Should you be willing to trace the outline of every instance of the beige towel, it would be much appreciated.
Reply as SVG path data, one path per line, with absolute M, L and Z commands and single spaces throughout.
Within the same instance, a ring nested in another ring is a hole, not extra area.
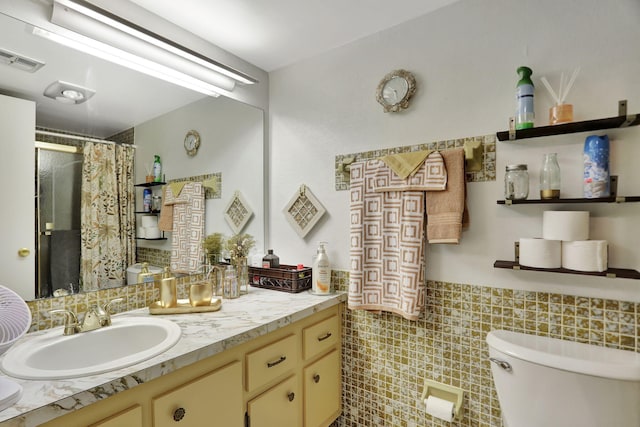
M 446 243 L 459 244 L 463 225 L 468 223 L 468 212 L 466 212 L 466 183 L 464 150 L 460 148 L 442 151 L 447 171 L 448 182 L 446 191 L 427 192 L 426 202 L 427 220 L 427 238 L 429 243 Z
M 406 178 L 402 178 L 395 173 L 386 163 L 381 162 L 375 174 L 373 185 L 376 192 L 389 191 L 442 191 L 446 189 L 447 177 L 447 173 L 444 161 L 442 155 L 437 151 L 429 152 L 428 157 L 424 160 L 412 175 Z
M 387 166 L 393 170 L 393 172 L 403 180 L 417 172 L 431 152 L 431 150 L 423 150 L 425 151 L 410 152 L 387 155 L 380 158 Z

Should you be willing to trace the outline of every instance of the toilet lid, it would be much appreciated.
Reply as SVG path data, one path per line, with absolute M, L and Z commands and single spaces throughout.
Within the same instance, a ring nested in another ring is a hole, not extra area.
M 5 378 L 0 377 L 0 411 L 1 411 L 11 406 L 17 402 L 22 396 L 23 389 L 20 385 L 15 382 Z

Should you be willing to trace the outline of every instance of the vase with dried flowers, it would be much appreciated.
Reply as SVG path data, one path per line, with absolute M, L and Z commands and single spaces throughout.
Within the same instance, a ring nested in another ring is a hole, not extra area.
M 255 246 L 255 239 L 249 234 L 241 234 L 239 233 L 228 239 L 226 243 L 227 250 L 229 251 L 231 264 L 236 268 L 238 282 L 240 287 L 241 293 L 247 293 L 249 284 L 248 267 L 247 258 L 251 249 Z

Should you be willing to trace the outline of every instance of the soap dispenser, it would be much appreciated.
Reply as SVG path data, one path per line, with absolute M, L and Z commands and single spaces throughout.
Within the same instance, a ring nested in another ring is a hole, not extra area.
M 326 242 L 320 242 L 317 251 L 317 255 L 314 257 L 312 271 L 312 293 L 317 294 L 324 295 L 332 293 L 331 284 L 331 268 L 328 256 L 325 249 Z
M 162 276 L 160 287 L 160 304 L 162 308 L 173 308 L 177 306 L 177 292 L 176 279 L 171 275 L 169 267 L 165 267 Z

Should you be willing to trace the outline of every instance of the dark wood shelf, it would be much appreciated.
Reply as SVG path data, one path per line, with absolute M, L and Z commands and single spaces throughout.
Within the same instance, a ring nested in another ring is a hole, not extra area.
M 637 270 L 629 269 L 610 268 L 603 272 L 588 272 L 572 270 L 561 268 L 548 269 L 522 266 L 518 263 L 513 261 L 497 260 L 494 264 L 494 268 L 498 268 L 516 270 L 520 270 L 537 271 L 557 273 L 596 276 L 611 278 L 618 278 L 635 279 L 640 280 L 640 274 Z
M 497 200 L 497 204 L 502 205 L 533 204 L 569 204 L 592 203 L 617 203 L 636 202 L 640 202 L 640 196 L 610 196 L 612 197 L 596 198 L 583 198 L 537 199 L 515 200 Z
M 156 215 L 156 216 L 160 214 L 160 211 L 136 211 L 133 213 L 137 214 L 141 214 Z
M 607 118 L 545 126 L 519 130 L 515 130 L 515 139 L 509 139 L 509 131 L 500 131 L 495 134 L 499 141 L 506 141 L 540 137 L 556 135 L 595 131 L 607 129 L 628 127 L 640 125 L 640 115 L 635 114 L 631 115 L 625 115 Z
M 167 240 L 167 238 L 166 237 L 156 238 L 146 238 L 136 237 L 136 240 L 141 240 L 154 241 Z
M 147 182 L 133 185 L 136 187 L 151 187 L 164 185 L 167 183 L 165 182 L 157 182 L 153 181 L 155 182 Z

